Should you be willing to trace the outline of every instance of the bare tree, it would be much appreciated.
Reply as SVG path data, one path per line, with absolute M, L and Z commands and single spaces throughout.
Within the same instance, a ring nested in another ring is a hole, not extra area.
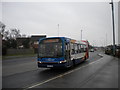
M 6 28 L 5 24 L 3 24 L 0 20 L 0 34 L 2 35 L 2 39 L 3 38 L 5 30 L 5 26 Z
M 20 30 L 18 29 L 11 29 L 10 32 L 10 38 L 17 39 L 15 38 L 21 37 Z
M 3 24 L 0 20 L 0 33 L 3 34 L 5 30 L 5 26 L 6 28 L 5 24 Z
M 10 32 L 8 31 L 9 30 L 5 31 L 4 30 L 3 39 L 7 40 L 11 38 L 9 38 Z

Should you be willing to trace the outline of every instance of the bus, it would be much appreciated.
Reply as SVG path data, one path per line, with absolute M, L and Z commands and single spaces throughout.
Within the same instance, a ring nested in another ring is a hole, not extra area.
M 65 37 L 50 37 L 46 38 L 43 38 L 39 40 L 38 55 L 37 62 L 38 60 L 38 67 L 45 68 L 66 68 L 71 67 L 82 62 L 82 61 L 86 61 L 84 60 L 88 59 L 89 55 L 89 51 L 88 49 L 89 45 L 88 41 L 79 41 Z

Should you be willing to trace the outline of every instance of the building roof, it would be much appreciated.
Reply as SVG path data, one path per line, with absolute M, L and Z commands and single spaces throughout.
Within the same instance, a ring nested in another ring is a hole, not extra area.
M 29 40 L 31 38 L 27 37 L 20 37 L 15 39 L 19 42 L 20 41 Z
M 39 41 L 40 38 L 45 38 L 47 36 L 45 35 L 32 35 L 31 37 L 31 41 Z

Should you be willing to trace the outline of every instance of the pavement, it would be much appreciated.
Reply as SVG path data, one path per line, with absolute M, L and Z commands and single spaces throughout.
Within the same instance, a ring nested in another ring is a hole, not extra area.
M 55 69 L 56 70 L 45 68 L 39 68 L 38 69 L 36 61 L 37 63 L 36 57 L 20 58 L 9 60 L 7 60 L 3 61 L 3 88 L 23 88 L 27 89 L 32 88 L 118 88 L 118 59 L 114 57 L 103 54 L 105 53 L 97 52 L 90 52 L 90 56 L 89 59 L 82 63 L 74 67 L 67 69 L 59 69 L 61 70 Z

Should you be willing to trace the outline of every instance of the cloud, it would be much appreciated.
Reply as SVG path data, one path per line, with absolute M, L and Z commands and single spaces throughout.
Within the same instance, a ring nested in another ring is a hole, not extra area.
M 30 34 L 47 34 L 47 36 L 57 36 L 58 34 L 58 24 L 60 25 L 59 28 L 59 32 L 60 36 L 64 36 L 79 40 L 81 39 L 81 28 L 83 31 L 83 39 L 86 39 L 89 40 L 94 46 L 96 41 L 96 45 L 104 45 L 100 43 L 102 42 L 103 43 L 105 42 L 106 34 L 107 32 L 108 40 L 107 39 L 109 45 L 110 44 L 112 43 L 111 37 L 112 37 L 111 15 L 111 8 L 108 2 L 100 2 L 102 3 L 94 2 L 86 2 L 88 3 L 82 2 L 38 2 L 24 2 L 20 3 L 16 2 L 7 3 L 9 2 L 4 2 L 3 5 L 3 21 L 7 26 L 7 28 L 18 28 L 22 31 L 21 32 L 29 35 Z

